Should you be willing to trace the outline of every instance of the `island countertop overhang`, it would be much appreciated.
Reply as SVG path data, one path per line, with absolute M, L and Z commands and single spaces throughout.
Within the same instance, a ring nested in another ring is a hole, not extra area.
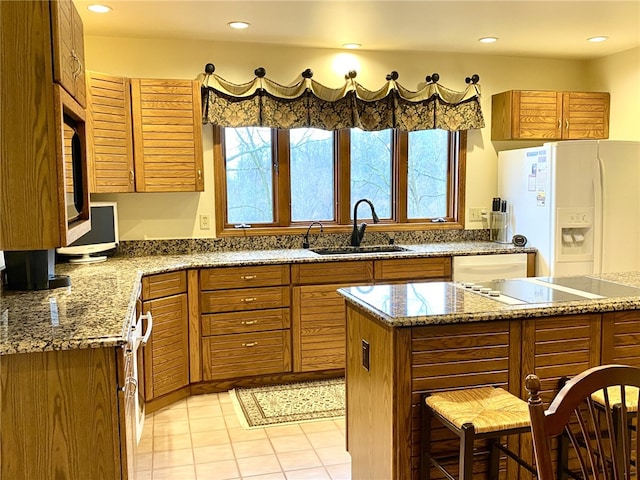
M 453 282 L 425 282 L 342 288 L 338 290 L 348 304 L 363 310 L 370 316 L 384 324 L 394 328 L 526 318 L 621 311 L 628 310 L 640 310 L 640 296 L 623 296 L 552 303 L 537 303 L 517 305 L 509 305 L 461 288 Z M 617 283 L 621 285 L 640 288 L 640 272 L 594 275 L 590 277 Z

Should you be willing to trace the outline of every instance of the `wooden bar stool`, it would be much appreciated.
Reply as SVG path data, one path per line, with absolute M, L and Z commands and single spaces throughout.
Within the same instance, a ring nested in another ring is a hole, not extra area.
M 530 432 L 530 420 L 527 402 L 502 389 L 491 386 L 434 393 L 423 397 L 422 407 L 421 476 L 422 480 L 430 480 L 431 465 L 437 467 L 449 480 L 456 480 L 446 469 L 442 462 L 446 459 L 431 456 L 431 422 L 434 417 L 460 438 L 459 461 L 459 480 L 472 480 L 473 474 L 474 440 L 488 439 L 490 443 L 489 466 L 489 480 L 497 480 L 499 475 L 500 450 L 530 472 L 535 472 L 534 468 L 501 443 L 501 437 Z

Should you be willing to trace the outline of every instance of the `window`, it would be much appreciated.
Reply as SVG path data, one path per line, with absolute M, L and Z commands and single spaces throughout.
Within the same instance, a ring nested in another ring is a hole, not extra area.
M 350 230 L 353 219 L 353 206 L 359 198 L 371 199 L 382 224 L 375 227 L 383 230 L 439 228 L 462 228 L 463 195 L 466 139 L 466 132 L 455 133 L 438 130 L 407 132 L 388 130 L 370 132 L 357 129 L 334 132 L 315 129 L 276 130 L 256 127 L 228 128 L 214 127 L 214 154 L 216 189 L 216 215 L 219 234 L 270 234 L 302 231 L 313 221 L 321 221 L 329 231 L 344 232 Z M 371 218 L 368 208 L 363 208 L 357 218 Z

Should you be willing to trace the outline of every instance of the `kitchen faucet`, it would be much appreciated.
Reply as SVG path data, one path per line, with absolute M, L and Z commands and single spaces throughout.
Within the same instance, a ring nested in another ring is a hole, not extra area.
M 354 222 L 353 227 L 351 238 L 351 246 L 359 247 L 363 238 L 367 224 L 363 222 L 358 228 L 357 226 L 357 210 L 360 203 L 365 202 L 370 206 L 372 217 L 374 223 L 379 223 L 379 219 L 375 211 L 374 206 L 370 200 L 366 199 L 360 199 L 355 203 L 353 215 Z
M 313 221 L 309 226 L 303 238 L 303 243 L 302 247 L 306 249 L 310 247 L 309 234 L 311 229 L 314 225 L 318 225 L 320 228 L 320 233 L 316 239 L 316 241 L 319 236 L 319 235 L 323 233 L 323 225 L 322 223 L 317 221 Z

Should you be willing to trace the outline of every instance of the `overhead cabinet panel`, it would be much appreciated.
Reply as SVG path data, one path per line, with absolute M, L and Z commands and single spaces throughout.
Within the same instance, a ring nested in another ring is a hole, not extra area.
M 98 193 L 132 192 L 135 190 L 130 89 L 130 84 L 127 78 L 92 72 L 87 72 L 90 131 L 90 164 L 92 168 L 91 181 L 91 192 Z
M 204 189 L 203 174 L 200 93 L 200 88 L 197 81 L 144 79 L 131 79 L 135 163 L 136 171 L 136 191 L 144 192 L 199 191 Z
M 492 100 L 492 140 L 515 140 L 520 139 L 535 140 L 602 139 L 609 138 L 609 94 L 605 92 L 569 92 L 512 90 L 493 95 Z

